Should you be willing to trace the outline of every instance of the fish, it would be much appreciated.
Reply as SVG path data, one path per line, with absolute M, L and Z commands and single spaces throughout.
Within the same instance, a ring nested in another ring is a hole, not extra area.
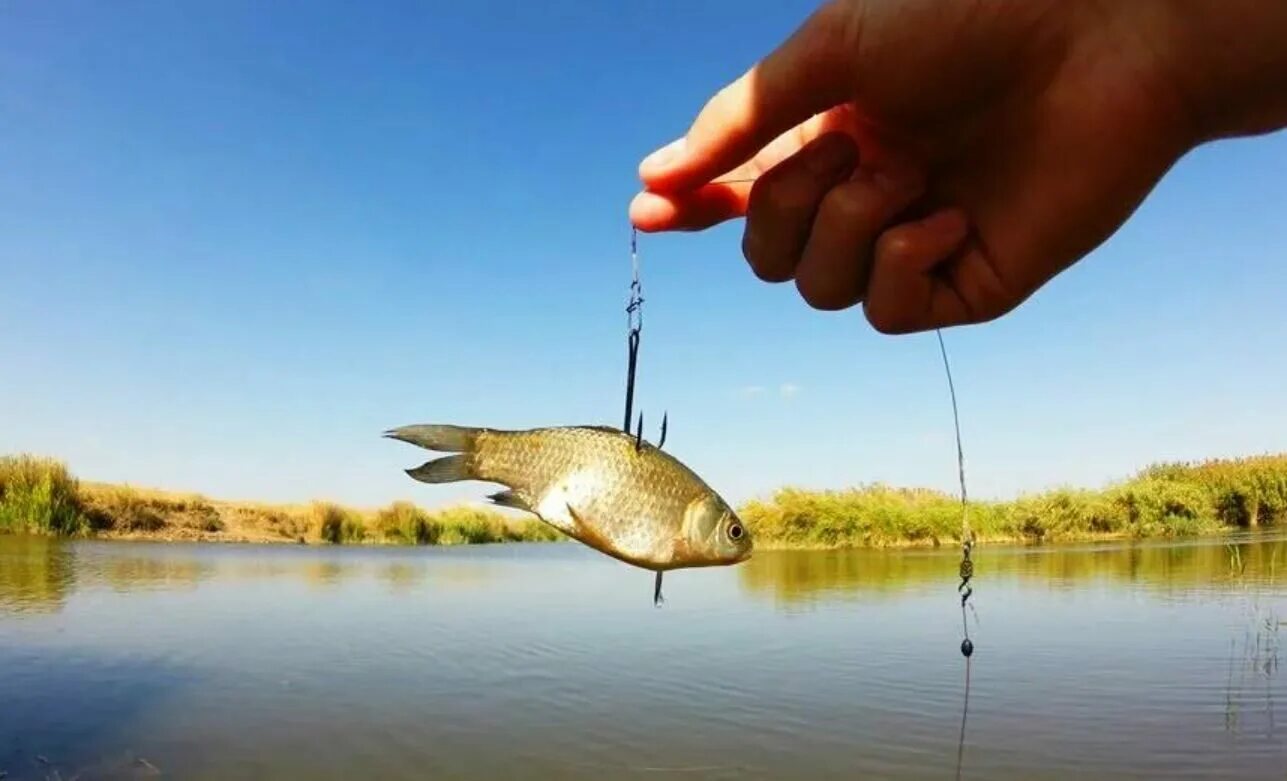
M 388 430 L 384 436 L 429 450 L 452 453 L 404 471 L 416 481 L 433 484 L 475 480 L 503 485 L 506 489 L 487 496 L 492 504 L 527 512 L 564 534 L 608 556 L 656 574 L 654 604 L 661 603 L 661 573 L 674 569 L 735 565 L 751 558 L 754 546 L 751 533 L 730 505 L 688 466 L 638 435 L 600 425 L 557 426 L 511 430 L 441 424 L 416 424 Z

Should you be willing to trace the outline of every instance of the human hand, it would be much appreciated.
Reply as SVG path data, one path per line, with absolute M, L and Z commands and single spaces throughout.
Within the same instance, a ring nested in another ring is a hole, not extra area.
M 1259 37 L 1263 68 L 1227 67 L 1228 81 L 1282 83 L 1284 38 L 1287 4 L 1234 0 L 1200 21 L 1192 10 L 1203 3 L 1151 0 L 1124 3 L 1054 0 L 830 0 L 776 51 L 707 102 L 684 138 L 645 159 L 639 169 L 646 188 L 630 205 L 630 219 L 641 231 L 696 230 L 745 215 L 743 253 L 757 276 L 768 282 L 794 281 L 802 298 L 817 309 L 836 310 L 862 303 L 869 323 L 885 334 L 988 321 L 1011 311 L 1041 286 L 1110 237 L 1176 160 L 1204 139 L 1239 130 L 1228 123 L 1256 113 L 1228 98 L 1231 85 L 1204 71 L 1194 52 Z M 1248 31 L 1232 23 L 1257 13 L 1272 17 Z

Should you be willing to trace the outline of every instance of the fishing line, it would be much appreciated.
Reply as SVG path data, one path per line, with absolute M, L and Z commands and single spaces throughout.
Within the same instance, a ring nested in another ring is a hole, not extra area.
M 959 569 L 961 582 L 957 589 L 961 597 L 962 628 L 964 636 L 960 648 L 965 660 L 964 698 L 958 745 L 956 776 L 958 781 L 961 777 L 966 724 L 968 715 L 971 663 L 973 644 L 969 636 L 966 606 L 972 594 L 970 583 L 974 573 L 974 565 L 970 556 L 973 545 L 973 534 L 969 526 L 968 509 L 968 497 L 965 478 L 963 450 L 960 431 L 959 412 L 950 366 L 941 329 L 935 329 L 947 378 L 952 408 L 956 442 L 962 513 L 962 558 Z
M 975 539 L 969 523 L 968 500 L 958 403 L 950 363 L 941 329 L 935 329 L 948 386 L 953 417 L 961 506 L 961 534 L 962 558 L 959 566 L 961 607 L 963 636 L 960 649 L 965 659 L 963 708 L 958 743 L 956 777 L 959 781 L 962 772 L 966 725 L 968 717 L 973 643 L 970 637 L 966 611 L 967 603 L 977 620 L 977 614 L 970 600 L 973 590 L 970 584 L 974 574 L 974 561 L 970 558 Z M 623 430 L 630 432 L 638 354 L 642 327 L 642 288 L 640 280 L 637 246 L 638 228 L 632 228 L 630 246 L 632 277 L 627 307 L 628 345 L 628 359 Z M 661 604 L 662 572 L 656 574 L 654 604 Z M 731 179 L 712 182 L 718 184 L 729 184 L 751 182 L 755 179 Z M 637 430 L 637 446 L 642 447 L 642 416 L 641 412 Z M 663 417 L 662 443 L 665 439 L 666 421 Z M 685 769 L 671 768 L 669 772 L 684 772 Z
M 936 328 L 936 333 L 948 384 L 953 415 L 957 454 L 962 514 L 962 559 L 959 569 L 961 582 L 957 589 L 961 597 L 961 606 L 964 638 L 961 645 L 961 652 L 968 659 L 973 653 L 973 644 L 969 636 L 965 610 L 973 591 L 970 582 L 974 573 L 974 564 L 971 557 L 974 540 L 968 517 L 968 496 L 966 486 L 963 451 L 960 429 L 958 405 L 950 365 L 941 330 Z
M 642 327 L 642 287 L 640 279 L 637 245 L 638 228 L 632 227 L 630 246 L 632 273 L 629 298 L 626 309 L 627 317 L 627 337 L 628 357 L 623 431 L 630 433 L 639 350 Z M 660 606 L 664 601 L 662 594 L 663 571 L 659 570 L 655 574 L 654 591 L 654 606 Z M 642 450 L 644 442 L 643 437 L 643 416 L 641 412 L 639 416 L 636 432 L 636 451 Z M 668 413 L 664 413 L 657 448 L 664 447 L 668 425 Z

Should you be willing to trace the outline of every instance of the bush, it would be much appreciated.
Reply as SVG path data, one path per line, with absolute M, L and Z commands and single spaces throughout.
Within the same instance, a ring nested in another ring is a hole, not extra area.
M 78 483 L 63 464 L 53 460 L 26 455 L 0 457 L 0 531 L 77 535 L 86 532 L 88 525 L 79 500 Z
M 1063 488 L 1022 496 L 1010 502 L 970 502 L 970 527 L 978 539 L 1009 539 L 1042 541 L 1103 536 L 1180 536 L 1213 532 L 1226 527 L 1263 525 L 1287 519 L 1287 459 L 1286 455 L 1187 464 L 1166 463 L 1149 466 L 1131 479 L 1101 491 Z M 780 490 L 768 501 L 750 501 L 739 511 L 759 544 L 786 547 L 822 547 L 908 543 L 959 539 L 961 524 L 960 500 L 945 493 L 872 485 L 844 491 L 811 492 L 794 489 Z
M 317 534 L 323 541 L 334 544 L 349 544 L 362 542 L 366 535 L 366 530 L 362 518 L 353 511 L 349 511 L 335 504 L 326 502 L 316 502 L 311 505 L 310 511 Z
M 376 528 L 384 541 L 418 545 L 437 545 L 443 530 L 441 522 L 431 517 L 425 512 L 409 502 L 398 501 L 376 513 Z
M 139 492 L 126 486 L 110 486 L 89 494 L 86 498 L 87 511 L 93 528 L 100 531 L 123 531 L 156 532 L 167 525 L 158 507 L 143 498 Z
M 81 487 L 82 502 L 92 528 L 98 531 L 153 533 L 168 529 L 178 529 L 211 532 L 221 531 L 225 526 L 219 513 L 209 501 L 200 495 L 169 493 L 140 489 L 123 485 L 91 485 Z
M 485 544 L 503 542 L 534 541 L 553 541 L 565 539 L 561 533 L 541 521 L 524 519 L 512 522 L 504 516 L 491 510 L 466 507 L 458 507 L 439 511 L 435 516 L 442 529 L 440 540 L 441 544 Z

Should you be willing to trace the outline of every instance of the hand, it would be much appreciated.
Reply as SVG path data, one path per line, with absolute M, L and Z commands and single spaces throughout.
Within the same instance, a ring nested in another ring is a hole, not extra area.
M 1195 51 L 1240 42 L 1260 37 L 1263 68 L 1243 68 L 1241 83 L 1282 84 L 1286 4 L 1235 0 L 1223 9 L 1208 1 L 1220 25 L 1193 18 L 1193 2 L 1134 0 L 1130 3 L 1053 0 L 830 0 L 775 52 L 708 101 L 684 137 L 645 159 L 639 169 L 646 188 L 630 205 L 631 220 L 641 231 L 698 230 L 745 215 L 743 253 L 757 276 L 768 282 L 794 281 L 802 298 L 817 309 L 836 310 L 862 303 L 867 320 L 882 333 L 901 333 L 990 320 L 1011 311 L 1042 285 L 1100 244 L 1122 224 L 1172 164 L 1196 144 L 1231 129 L 1209 115 L 1218 105 L 1227 120 L 1235 114 L 1230 88 L 1196 60 Z M 1274 25 L 1238 29 L 1233 5 L 1243 14 L 1271 15 Z

